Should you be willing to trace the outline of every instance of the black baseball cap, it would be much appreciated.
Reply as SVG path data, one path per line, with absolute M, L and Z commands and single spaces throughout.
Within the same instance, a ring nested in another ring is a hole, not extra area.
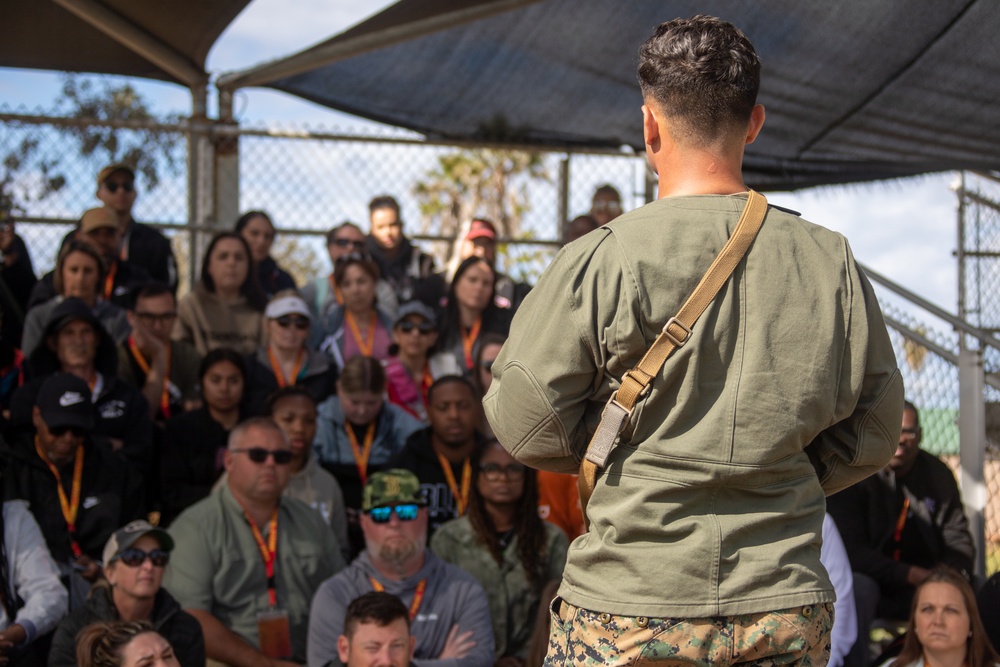
M 72 427 L 88 432 L 94 428 L 95 420 L 95 410 L 90 397 L 90 389 L 85 381 L 78 377 L 67 373 L 55 373 L 43 382 L 36 399 L 36 404 L 43 420 L 49 429 Z

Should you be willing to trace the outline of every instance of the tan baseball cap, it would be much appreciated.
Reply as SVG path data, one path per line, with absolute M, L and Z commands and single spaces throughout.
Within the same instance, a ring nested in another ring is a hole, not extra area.
M 81 219 L 80 228 L 82 232 L 87 233 L 102 228 L 119 229 L 119 223 L 117 214 L 111 209 L 107 207 L 96 208 L 90 209 L 84 213 Z
M 111 175 L 117 171 L 126 171 L 134 180 L 135 176 L 135 171 L 133 166 L 125 163 L 114 163 L 105 167 L 99 172 L 97 180 L 98 187 L 105 182 Z

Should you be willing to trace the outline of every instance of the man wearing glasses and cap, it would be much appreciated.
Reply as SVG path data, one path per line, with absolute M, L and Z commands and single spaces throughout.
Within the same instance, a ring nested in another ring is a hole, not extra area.
M 174 542 L 166 531 L 143 520 L 136 520 L 116 530 L 104 546 L 103 558 L 106 581 L 100 582 L 93 588 L 84 606 L 74 611 L 61 622 L 53 637 L 48 663 L 49 667 L 74 667 L 76 663 L 76 637 L 80 630 L 92 623 L 122 621 L 146 621 L 171 644 L 181 667 L 202 667 L 205 663 L 204 641 L 200 625 L 193 617 L 182 610 L 177 602 L 161 585 L 165 568 L 169 561 Z
M 70 609 L 83 603 L 89 584 L 79 580 L 79 576 L 91 583 L 100 577 L 102 552 L 105 542 L 118 527 L 143 515 L 144 494 L 139 476 L 104 441 L 90 439 L 97 418 L 87 382 L 69 373 L 54 373 L 42 383 L 32 410 L 33 429 L 18 430 L 10 439 L 9 464 L 4 474 L 7 499 L 26 499 L 70 592 Z
M 426 547 L 428 515 L 418 478 L 406 469 L 391 469 L 371 475 L 364 489 L 360 521 L 367 547 L 347 569 L 322 584 L 313 599 L 309 623 L 308 665 L 320 667 L 329 663 L 340 665 L 337 646 L 338 638 L 343 634 L 346 610 L 351 601 L 370 591 L 384 591 L 399 597 L 408 608 L 412 634 L 416 639 L 415 664 L 420 666 L 487 667 L 493 665 L 494 642 L 486 595 L 473 577 L 462 570 L 439 559 Z
M 305 662 L 309 602 L 318 585 L 343 567 L 340 545 L 321 515 L 304 503 L 282 495 L 290 476 L 291 449 L 279 427 L 268 418 L 253 418 L 238 425 L 231 433 L 224 460 L 229 479 L 220 490 L 184 511 L 169 528 L 175 545 L 164 583 L 185 610 L 199 620 L 204 634 L 207 658 L 237 667 L 254 667 Z

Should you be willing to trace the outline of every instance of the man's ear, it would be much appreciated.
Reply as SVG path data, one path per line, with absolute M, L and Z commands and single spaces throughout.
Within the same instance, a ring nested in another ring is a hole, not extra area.
M 748 126 L 745 143 L 750 144 L 754 142 L 764 123 L 766 115 L 764 106 L 761 104 L 756 104 L 753 109 Z
M 349 641 L 346 636 L 342 634 L 338 637 L 337 646 L 338 655 L 340 662 L 346 665 L 348 664 L 349 654 Z M 412 649 L 411 651 L 411 659 L 412 657 Z
M 660 145 L 660 132 L 658 120 L 656 112 L 650 105 L 644 104 L 641 108 L 643 116 L 643 126 L 644 142 L 648 148 L 655 152 L 659 151 Z
M 230 470 L 232 462 L 232 452 L 228 448 L 224 450 L 223 459 L 224 467 L 227 472 Z

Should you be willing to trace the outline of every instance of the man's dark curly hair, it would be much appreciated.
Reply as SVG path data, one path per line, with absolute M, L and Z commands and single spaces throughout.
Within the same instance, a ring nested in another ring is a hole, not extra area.
M 639 50 L 638 78 L 643 95 L 647 102 L 652 101 L 664 114 L 680 124 L 675 130 L 700 143 L 712 143 L 734 132 L 744 132 L 756 101 L 760 80 L 760 61 L 752 45 L 743 32 L 731 24 L 714 17 L 700 15 L 687 19 L 677 19 L 660 24 Z

